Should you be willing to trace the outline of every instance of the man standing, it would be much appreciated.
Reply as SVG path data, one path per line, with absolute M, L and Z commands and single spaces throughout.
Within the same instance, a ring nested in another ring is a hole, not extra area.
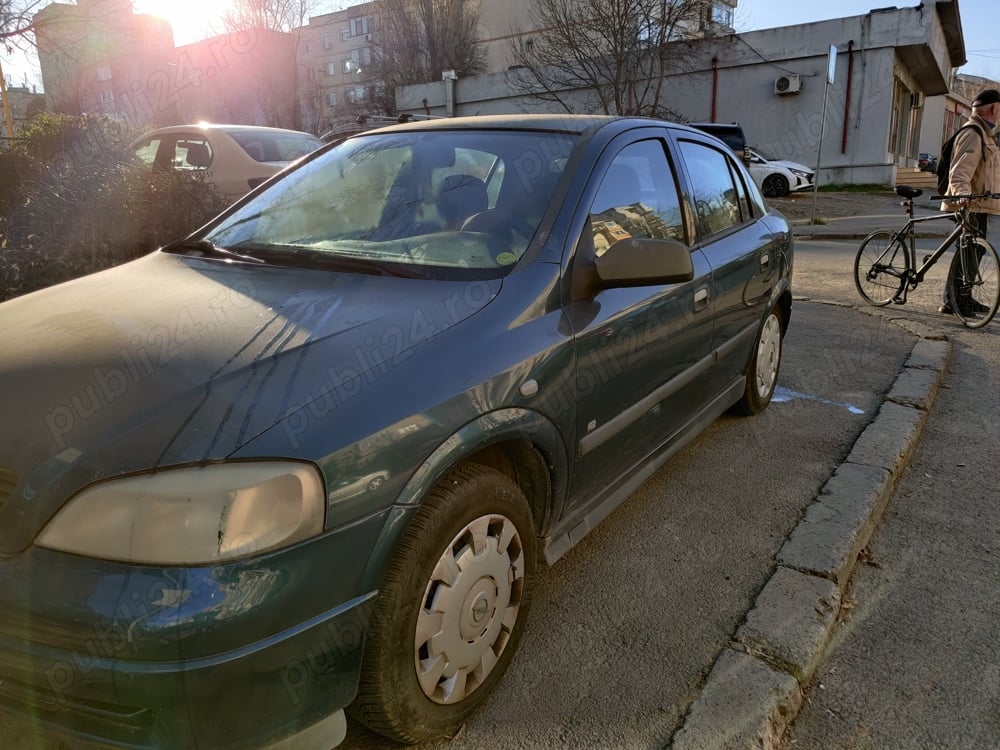
M 985 89 L 972 101 L 972 115 L 959 132 L 954 142 L 949 173 L 948 195 L 978 194 L 988 192 L 1000 192 L 1000 149 L 995 140 L 996 124 L 1000 115 L 1000 91 L 993 89 Z M 953 212 L 963 205 L 969 205 L 972 212 L 970 218 L 973 225 L 981 235 L 986 236 L 988 229 L 988 218 L 990 214 L 1000 214 L 1000 199 L 989 198 L 972 201 L 965 199 L 955 202 L 943 202 L 940 209 Z M 956 273 L 954 295 L 960 305 L 978 305 L 971 298 L 969 286 Z M 949 292 L 946 287 L 940 312 L 951 314 L 952 310 Z M 971 310 L 971 312 L 982 312 L 985 310 Z M 972 265 L 978 265 L 976 258 Z

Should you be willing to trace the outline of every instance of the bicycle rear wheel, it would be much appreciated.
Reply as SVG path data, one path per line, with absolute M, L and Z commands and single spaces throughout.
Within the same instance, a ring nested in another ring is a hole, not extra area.
M 1000 260 L 995 249 L 984 238 L 976 237 L 956 250 L 949 270 L 946 288 L 951 308 L 966 327 L 975 329 L 985 326 L 994 317 L 1000 304 Z
M 887 230 L 877 230 L 864 239 L 860 247 L 854 265 L 854 278 L 857 289 L 864 300 L 875 306 L 883 306 L 888 304 L 904 289 L 910 270 L 910 262 L 909 255 L 903 242 L 899 240 L 894 232 Z

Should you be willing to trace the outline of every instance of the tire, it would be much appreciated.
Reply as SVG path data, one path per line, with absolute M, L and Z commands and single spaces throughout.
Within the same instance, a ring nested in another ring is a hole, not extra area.
M 403 534 L 386 568 L 374 610 L 372 633 L 365 645 L 358 696 L 348 711 L 374 731 L 401 743 L 417 743 L 454 733 L 491 693 L 507 668 L 519 643 L 528 613 L 536 565 L 536 542 L 531 510 L 520 488 L 498 471 L 477 464 L 456 468 L 429 494 Z
M 754 349 L 745 371 L 746 385 L 744 393 L 740 399 L 733 407 L 734 412 L 748 416 L 761 413 L 769 405 L 776 387 L 781 358 L 784 328 L 782 312 L 776 305 L 768 314 L 760 328 Z
M 887 230 L 877 230 L 864 239 L 858 251 L 854 266 L 854 278 L 857 290 L 863 299 L 870 304 L 877 306 L 886 306 L 903 290 L 910 272 L 910 259 L 906 247 L 896 236 L 894 232 Z
M 764 196 L 772 198 L 783 197 L 789 193 L 789 182 L 783 175 L 775 173 L 769 175 L 763 180 L 761 189 Z
M 948 274 L 946 287 L 949 304 L 956 315 L 966 327 L 974 329 L 983 327 L 994 317 L 1000 304 L 1000 260 L 995 249 L 985 240 L 977 237 L 972 240 L 972 247 L 964 251 L 956 250 Z M 967 280 L 972 283 L 962 284 L 960 280 Z

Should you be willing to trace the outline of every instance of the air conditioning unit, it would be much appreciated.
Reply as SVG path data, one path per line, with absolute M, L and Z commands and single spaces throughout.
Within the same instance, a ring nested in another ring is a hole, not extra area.
M 774 83 L 774 92 L 779 95 L 790 94 L 796 94 L 800 92 L 801 88 L 801 80 L 799 75 L 793 74 L 778 76 Z

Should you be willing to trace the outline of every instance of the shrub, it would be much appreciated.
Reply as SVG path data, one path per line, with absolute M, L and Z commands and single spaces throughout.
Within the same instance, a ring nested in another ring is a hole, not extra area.
M 19 170 L 18 187 L 0 199 L 0 301 L 128 261 L 192 232 L 225 207 L 226 202 L 210 185 L 180 173 L 157 174 L 135 161 L 128 146 L 132 133 L 107 118 L 51 116 L 32 126 L 10 157 Z

